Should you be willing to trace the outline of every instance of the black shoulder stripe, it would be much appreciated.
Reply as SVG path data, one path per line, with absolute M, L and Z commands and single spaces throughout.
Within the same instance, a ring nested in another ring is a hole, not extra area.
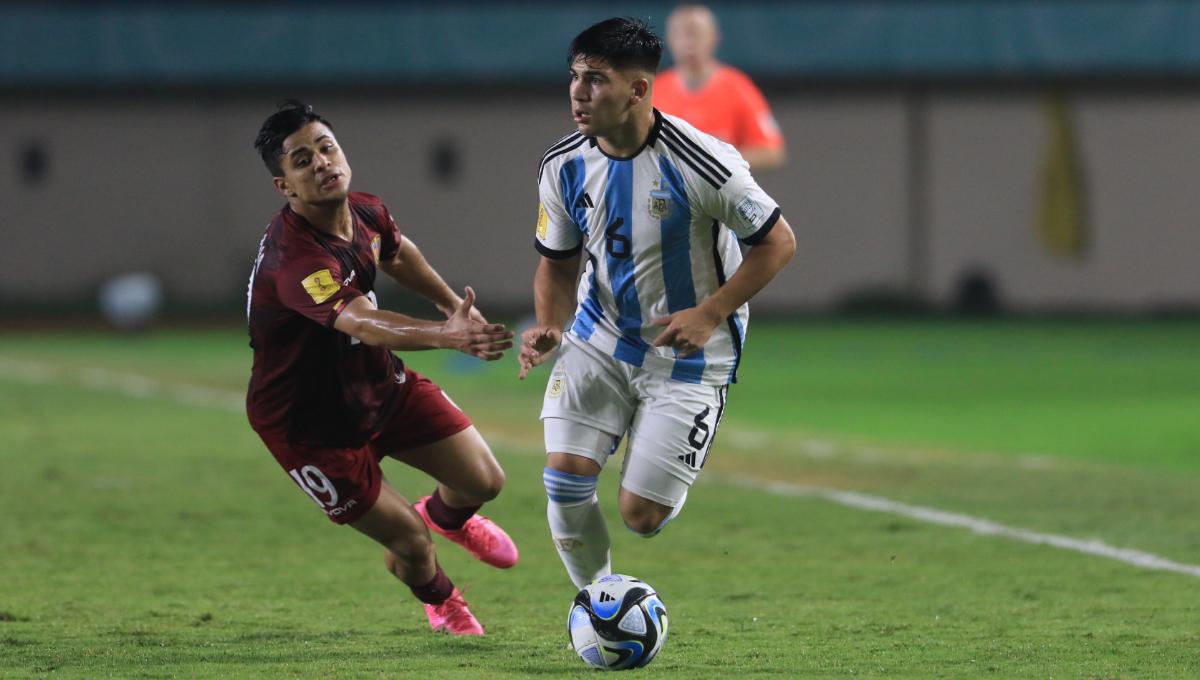
M 577 130 L 568 134 L 561 138 L 548 148 L 539 162 L 539 165 L 545 162 L 546 159 L 555 151 L 571 142 L 576 137 L 581 135 L 582 133 Z
M 663 139 L 674 144 L 672 148 L 679 149 L 675 152 L 686 159 L 689 155 L 693 166 L 698 165 L 704 167 L 710 176 L 716 179 L 718 188 L 729 178 L 722 175 L 714 168 L 688 147 L 684 145 L 672 132 L 665 129 L 663 131 Z
M 535 249 L 542 255 L 550 259 L 563 259 L 571 257 L 579 253 L 582 249 L 582 242 L 575 247 L 567 250 L 556 250 L 548 247 L 535 238 Z
M 718 190 L 721 188 L 721 183 L 719 183 L 701 167 L 688 156 L 680 151 L 672 141 L 665 135 L 660 139 L 676 156 L 690 167 L 701 177 Z
M 560 155 L 568 153 L 574 150 L 583 144 L 588 138 L 581 137 L 572 141 L 570 145 L 548 154 L 546 158 L 540 163 L 538 171 L 538 181 L 540 182 L 545 165 L 556 157 Z
M 710 154 L 699 144 L 686 135 L 685 133 L 668 120 L 664 120 L 665 125 L 689 146 L 694 149 L 718 168 L 724 174 L 726 178 L 731 177 L 732 173 L 714 157 Z

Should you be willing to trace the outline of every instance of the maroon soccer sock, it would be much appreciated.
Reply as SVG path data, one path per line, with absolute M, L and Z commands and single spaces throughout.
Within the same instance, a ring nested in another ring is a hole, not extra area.
M 429 583 L 419 586 L 409 586 L 413 593 L 420 601 L 433 605 L 438 605 L 446 601 L 452 594 L 454 586 L 439 564 L 435 576 Z
M 461 529 L 464 524 L 477 512 L 481 505 L 470 506 L 463 508 L 453 508 L 447 505 L 441 497 L 439 492 L 437 488 L 424 506 L 430 518 L 435 524 L 443 529 L 450 531 Z

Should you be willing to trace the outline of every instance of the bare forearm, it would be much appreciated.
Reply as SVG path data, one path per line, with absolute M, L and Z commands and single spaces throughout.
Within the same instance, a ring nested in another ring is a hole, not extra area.
M 354 320 L 354 325 L 349 334 L 368 345 L 385 347 L 389 349 L 407 351 L 437 349 L 446 347 L 443 331 L 444 323 L 410 317 L 402 314 L 383 310 L 376 310 L 368 316 L 360 316 Z
M 561 329 L 573 313 L 575 304 L 575 293 L 578 277 L 579 257 L 558 261 L 543 258 L 535 272 L 534 283 L 535 313 L 539 325 Z

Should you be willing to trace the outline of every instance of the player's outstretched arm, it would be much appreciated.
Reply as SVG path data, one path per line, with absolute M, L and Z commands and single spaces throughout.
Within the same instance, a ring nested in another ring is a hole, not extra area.
M 778 274 L 793 256 L 796 249 L 794 233 L 781 215 L 764 239 L 750 248 L 735 274 L 721 287 L 698 305 L 652 321 L 653 325 L 666 327 L 653 342 L 654 347 L 668 346 L 679 350 L 679 356 L 686 357 L 696 352 L 704 346 L 717 326 L 744 303 L 748 301 Z
M 475 298 L 473 290 L 468 287 L 462 302 L 445 322 L 418 319 L 390 311 L 376 309 L 367 297 L 361 296 L 348 303 L 334 323 L 334 328 L 368 345 L 385 347 L 396 350 L 453 349 L 491 361 L 501 358 L 504 350 L 512 347 L 512 333 L 506 330 L 503 324 L 485 324 L 474 320 L 470 314 Z
M 545 362 L 561 342 L 562 330 L 574 308 L 575 291 L 578 281 L 581 254 L 556 260 L 542 256 L 535 274 L 534 281 L 535 310 L 538 325 L 523 331 L 519 359 L 520 367 L 518 378 L 523 380 L 531 369 Z
M 430 301 L 448 318 L 455 312 L 462 300 L 425 258 L 414 242 L 405 236 L 401 236 L 399 249 L 393 259 L 379 262 L 379 268 L 407 289 Z M 472 318 L 481 323 L 487 323 L 486 318 L 476 309 L 472 308 Z

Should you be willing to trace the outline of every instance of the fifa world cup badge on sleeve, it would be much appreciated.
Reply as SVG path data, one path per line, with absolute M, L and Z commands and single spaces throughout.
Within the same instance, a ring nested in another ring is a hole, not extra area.
M 340 289 L 340 285 L 333 277 L 329 269 L 322 269 L 311 274 L 301 281 L 305 290 L 312 298 L 314 303 L 318 304 L 322 303 L 331 297 Z
M 539 203 L 538 210 L 538 216 L 536 230 L 537 237 L 544 240 L 547 236 L 548 222 L 548 216 L 543 204 Z

